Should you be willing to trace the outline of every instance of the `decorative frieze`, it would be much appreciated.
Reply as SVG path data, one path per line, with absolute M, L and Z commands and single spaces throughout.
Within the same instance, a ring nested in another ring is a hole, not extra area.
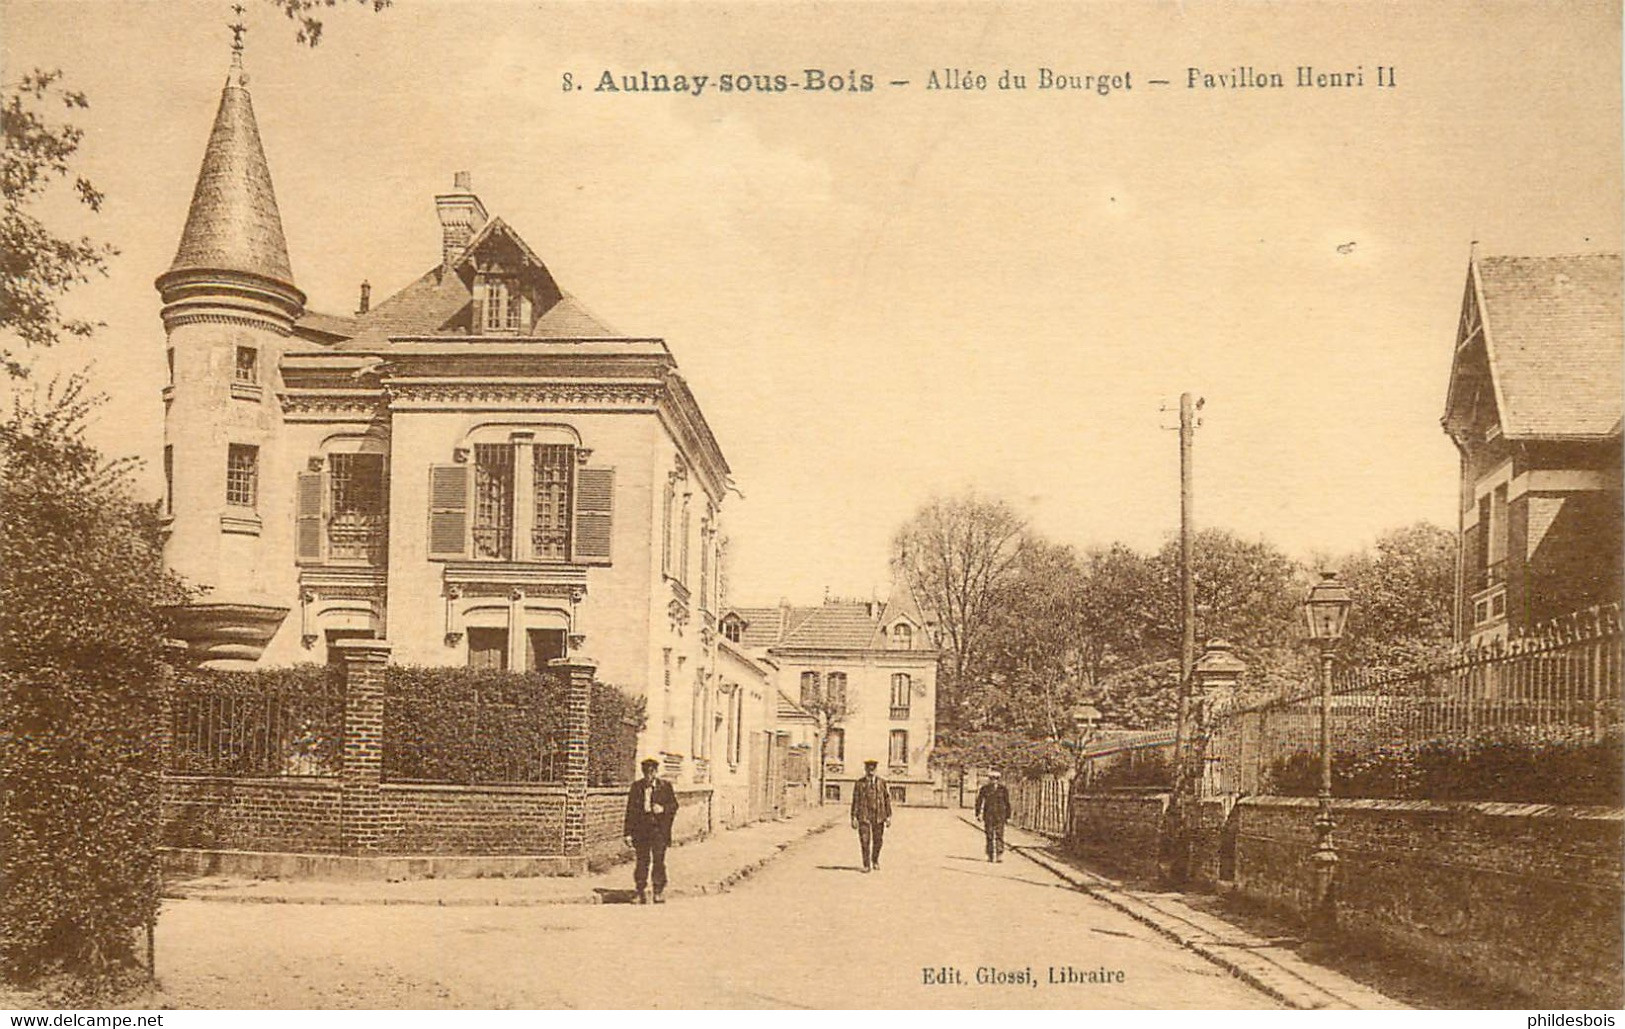
M 451 407 L 456 408 L 481 407 L 524 408 L 545 407 L 595 407 L 652 408 L 660 400 L 664 390 L 660 384 L 645 382 L 615 383 L 522 383 L 495 381 L 421 382 L 395 379 L 385 383 L 392 409 Z

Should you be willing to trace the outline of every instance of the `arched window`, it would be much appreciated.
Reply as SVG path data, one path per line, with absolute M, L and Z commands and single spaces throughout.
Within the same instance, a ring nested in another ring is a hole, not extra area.
M 912 629 L 907 623 L 899 622 L 893 626 L 891 636 L 891 649 L 907 650 L 912 649 L 913 637 Z

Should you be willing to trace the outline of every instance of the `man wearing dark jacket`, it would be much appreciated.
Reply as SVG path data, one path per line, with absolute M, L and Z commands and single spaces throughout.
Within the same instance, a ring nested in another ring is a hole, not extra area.
M 989 773 L 989 781 L 980 788 L 976 798 L 975 817 L 983 823 L 986 842 L 987 857 L 990 862 L 1001 861 L 1004 848 L 1004 827 L 1011 814 L 1011 804 L 1007 788 L 1002 784 L 1000 771 L 994 770 Z
M 852 827 L 858 831 L 863 860 L 863 871 L 878 870 L 885 827 L 889 826 L 892 816 L 888 784 L 875 774 L 877 760 L 865 760 L 865 776 L 854 783 L 851 811 Z
M 649 902 L 646 891 L 652 867 L 654 904 L 664 903 L 663 893 L 667 883 L 665 855 L 670 842 L 677 801 L 671 784 L 656 777 L 660 761 L 649 757 L 641 763 L 643 777 L 632 784 L 629 791 L 624 824 L 625 843 L 635 849 L 637 860 L 635 870 L 636 900 L 640 905 Z

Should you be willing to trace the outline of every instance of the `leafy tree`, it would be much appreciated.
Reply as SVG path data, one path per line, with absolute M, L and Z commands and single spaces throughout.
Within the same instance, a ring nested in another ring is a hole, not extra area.
M 824 795 L 829 740 L 833 731 L 856 712 L 856 703 L 845 689 L 830 689 L 827 682 L 822 685 L 815 685 L 810 689 L 803 685 L 799 706 L 815 719 L 815 732 L 817 740 L 818 786 L 818 795 L 821 799 Z
M 0 722 L 7 730 L 0 738 L 0 839 L 0 954 L 7 979 L 24 981 L 54 968 L 92 982 L 104 981 L 133 962 L 133 930 L 153 920 L 157 903 L 159 665 L 162 607 L 182 599 L 178 585 L 162 571 L 156 510 L 132 499 L 128 462 L 108 462 L 82 439 L 86 418 L 97 402 L 77 376 L 58 389 L 36 389 L 18 397 L 10 417 L 0 425 Z
M 0 125 L 5 140 L 0 159 L 0 321 L 0 335 L 20 341 L 23 348 L 52 346 L 66 337 L 86 337 L 98 324 L 65 315 L 59 306 L 60 296 L 72 287 L 107 273 L 107 261 L 118 251 L 88 238 L 68 239 L 57 236 L 36 217 L 31 208 L 58 181 L 71 177 L 70 164 L 83 138 L 83 130 L 71 124 L 51 122 L 39 109 L 59 103 L 69 111 L 89 107 L 85 94 L 60 86 L 61 72 L 33 70 L 15 84 L 6 84 L 0 97 Z M 0 363 L 11 378 L 23 378 L 29 373 L 24 356 L 7 342 L 0 342 Z M 93 211 L 99 211 L 104 196 L 83 176 L 71 176 L 78 201 Z
M 1350 556 L 1340 563 L 1341 577 L 1349 585 L 1354 601 L 1341 651 L 1351 663 L 1372 667 L 1399 667 L 1439 656 L 1451 644 L 1456 552 L 1456 534 L 1433 525 L 1421 522 L 1386 532 L 1376 540 L 1374 549 Z
M 1008 594 L 1017 561 L 1027 542 L 1026 525 L 1003 501 L 968 493 L 952 498 L 934 498 L 922 508 L 894 535 L 892 567 L 937 631 L 947 666 L 939 670 L 938 715 L 945 727 L 957 727 L 965 717 L 963 696 L 979 679 L 991 650 L 993 618 Z
M 285 16 L 297 24 L 296 40 L 300 43 L 312 47 L 317 46 L 322 38 L 323 24 L 318 12 L 325 8 L 335 8 L 340 0 L 268 0 L 266 1 L 284 12 Z M 359 4 L 370 7 L 375 13 L 392 6 L 392 0 L 355 0 Z

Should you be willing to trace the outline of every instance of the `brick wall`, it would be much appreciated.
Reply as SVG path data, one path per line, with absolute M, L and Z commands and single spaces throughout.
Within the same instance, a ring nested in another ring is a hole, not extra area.
M 586 801 L 586 853 L 596 857 L 617 853 L 624 848 L 622 840 L 627 787 L 595 787 L 588 790 Z M 678 809 L 673 827 L 672 842 L 678 843 L 697 838 L 711 832 L 711 806 L 712 792 L 708 787 L 676 791 Z
M 1376 938 L 1427 963 L 1488 983 L 1525 988 L 1538 1003 L 1572 1007 L 1621 1006 L 1625 956 L 1622 952 L 1622 837 L 1625 815 L 1621 810 L 1488 803 L 1447 805 L 1424 802 L 1354 800 L 1335 803 L 1335 841 L 1340 857 L 1337 891 L 1341 924 L 1349 932 Z M 1306 912 L 1311 883 L 1305 857 L 1312 843 L 1313 799 L 1261 797 L 1238 802 L 1235 859 L 1237 888 L 1247 895 L 1294 913 Z
M 492 787 L 386 784 L 380 790 L 378 819 L 380 852 L 398 854 L 550 855 L 563 853 L 564 797 L 563 787 L 535 786 Z
M 169 847 L 238 850 L 279 850 L 309 852 L 337 852 L 340 848 L 340 781 L 336 778 L 311 779 L 293 778 L 263 779 L 165 776 L 161 785 L 161 842 Z
M 1157 875 L 1160 849 L 1160 831 L 1169 796 L 1164 793 L 1102 793 L 1078 795 L 1074 805 L 1073 834 L 1070 844 L 1077 852 L 1134 877 L 1149 878 Z

